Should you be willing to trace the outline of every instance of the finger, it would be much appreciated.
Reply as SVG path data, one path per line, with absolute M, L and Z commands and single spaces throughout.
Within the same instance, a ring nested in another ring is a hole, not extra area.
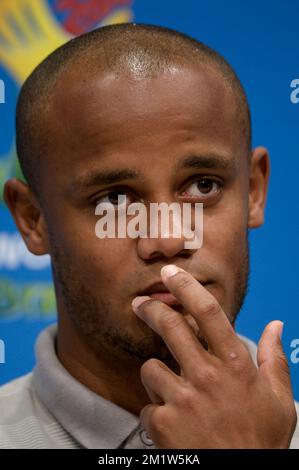
M 153 403 L 165 403 L 171 401 L 174 395 L 175 391 L 180 384 L 180 378 L 166 366 L 163 362 L 153 358 L 145 362 L 142 366 L 140 372 L 141 376 L 141 380 L 143 384 L 146 389 L 149 396 Z
M 149 397 L 149 398 L 153 404 L 163 404 L 164 402 L 162 398 L 158 395 L 151 389 L 148 387 L 146 383 L 143 383 L 143 385 Z
M 283 324 L 281 321 L 273 321 L 268 324 L 264 330 L 258 345 L 257 360 L 260 372 L 263 376 L 270 384 L 271 388 L 281 401 L 288 405 L 293 402 L 292 390 L 289 369 L 287 360 L 282 347 L 281 339 Z
M 151 424 L 153 414 L 161 405 L 154 404 L 150 404 L 148 405 L 147 405 L 141 410 L 140 415 L 140 419 L 141 427 L 145 430 L 146 430 L 150 438 L 151 436 L 151 429 L 150 422 Z
M 157 405 L 162 404 L 164 403 L 163 399 L 158 395 L 150 388 L 148 387 L 147 383 L 142 381 L 142 383 L 152 403 L 156 403 Z
M 132 307 L 134 312 L 152 328 L 155 332 L 161 336 L 172 354 L 186 375 L 192 377 L 195 368 L 200 367 L 200 363 L 211 360 L 212 356 L 203 348 L 189 325 L 182 315 L 162 302 L 152 299 L 147 296 L 141 296 L 134 299 L 132 303 Z
M 186 309 L 195 319 L 203 336 L 216 356 L 224 360 L 229 360 L 234 359 L 238 356 L 250 355 L 236 334 L 226 315 L 215 297 L 190 274 L 174 265 L 163 266 L 161 270 L 162 281 L 174 296 L 183 304 Z

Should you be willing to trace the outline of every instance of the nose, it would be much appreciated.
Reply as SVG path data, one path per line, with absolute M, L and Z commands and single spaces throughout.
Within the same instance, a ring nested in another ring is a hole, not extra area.
M 193 249 L 186 249 L 184 245 L 184 240 L 176 238 L 162 238 L 160 237 L 155 239 L 151 238 L 143 238 L 138 240 L 137 249 L 139 257 L 145 260 L 151 260 L 159 257 L 172 258 L 179 255 L 191 255 L 197 250 Z
M 193 254 L 198 249 L 186 248 L 185 244 L 188 239 L 184 235 L 182 228 L 177 217 L 174 221 L 174 217 L 166 223 L 164 218 L 164 224 L 161 220 L 162 214 L 160 214 L 161 217 L 157 219 L 152 219 L 148 222 L 156 227 L 155 228 L 152 233 L 149 229 L 146 237 L 140 237 L 137 242 L 137 251 L 139 257 L 145 260 L 151 260 L 159 257 L 172 258 L 178 255 L 189 256 Z M 176 223 L 176 229 L 173 227 Z M 152 236 L 153 232 L 155 236 Z

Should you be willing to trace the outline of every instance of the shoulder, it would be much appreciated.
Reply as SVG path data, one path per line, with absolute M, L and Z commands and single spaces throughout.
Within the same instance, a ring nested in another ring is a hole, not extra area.
M 0 448 L 26 448 L 33 444 L 41 430 L 40 413 L 41 406 L 38 401 L 33 390 L 32 379 L 31 373 L 10 382 L 0 388 L 0 407 L 1 411 L 0 420 Z
M 28 407 L 31 403 L 32 400 L 31 393 L 32 373 L 26 375 L 12 381 L 0 387 L 0 407 L 1 411 L 0 420 L 0 426 L 7 420 L 12 420 L 16 417 L 24 412 L 24 408 L 28 409 Z
M 0 449 L 44 448 L 75 447 L 71 438 L 50 413 L 37 396 L 33 385 L 32 372 L 11 382 L 1 387 L 0 388 Z

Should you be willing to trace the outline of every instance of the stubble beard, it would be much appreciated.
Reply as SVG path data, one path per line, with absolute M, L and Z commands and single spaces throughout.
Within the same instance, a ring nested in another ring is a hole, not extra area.
M 81 270 L 74 267 L 60 250 L 54 249 L 51 255 L 52 269 L 56 295 L 61 296 L 66 311 L 77 330 L 97 353 L 101 355 L 105 354 L 119 362 L 139 366 L 150 358 L 156 358 L 162 361 L 175 372 L 179 372 L 179 367 L 162 338 L 149 327 L 143 331 L 149 331 L 141 338 L 137 338 L 130 332 L 104 321 L 111 318 L 112 308 L 108 301 L 97 297 L 80 275 Z M 244 253 L 235 274 L 235 295 L 231 303 L 230 311 L 226 313 L 233 326 L 241 309 L 247 294 L 249 274 L 249 245 L 247 236 Z M 204 347 L 208 348 L 206 341 L 199 334 L 198 338 Z

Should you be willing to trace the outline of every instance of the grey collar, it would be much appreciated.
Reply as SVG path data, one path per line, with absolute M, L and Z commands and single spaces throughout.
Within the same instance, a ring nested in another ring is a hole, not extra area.
M 58 421 L 75 439 L 84 448 L 118 448 L 132 434 L 138 431 L 141 422 L 137 416 L 96 394 L 75 379 L 62 365 L 57 358 L 55 350 L 55 339 L 57 331 L 57 325 L 51 325 L 42 332 L 38 338 L 36 345 L 36 355 L 37 363 L 33 373 L 34 386 L 41 400 Z

